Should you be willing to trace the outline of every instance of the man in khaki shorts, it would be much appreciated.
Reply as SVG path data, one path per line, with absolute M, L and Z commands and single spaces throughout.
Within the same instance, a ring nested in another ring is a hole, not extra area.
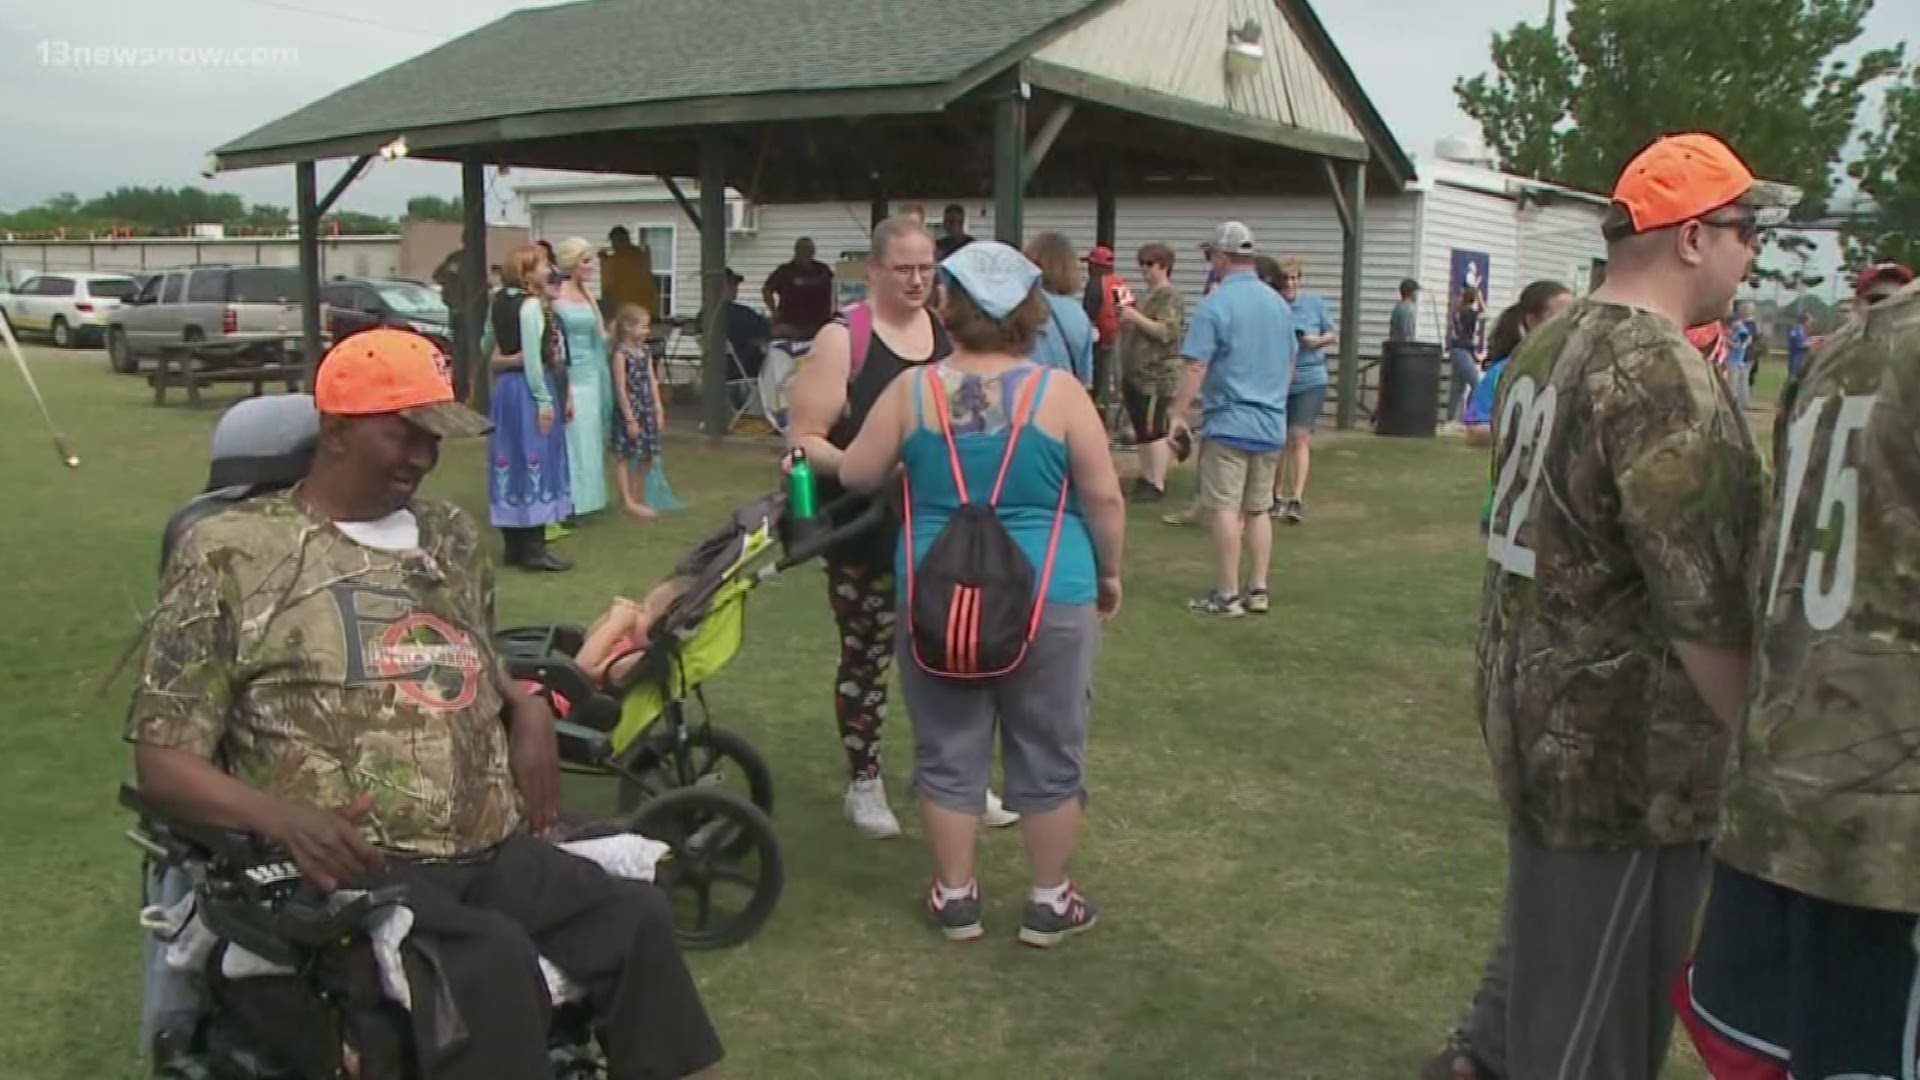
M 1185 365 L 1172 410 L 1169 436 L 1176 442 L 1191 433 L 1186 415 L 1197 395 L 1200 402 L 1206 436 L 1199 463 L 1199 506 L 1210 527 L 1216 563 L 1216 581 L 1208 596 L 1188 602 L 1190 611 L 1211 616 L 1233 617 L 1270 611 L 1268 573 L 1272 547 L 1271 505 L 1274 478 L 1286 440 L 1286 405 L 1295 353 L 1292 316 L 1285 302 L 1254 274 L 1255 240 L 1247 225 L 1230 221 L 1219 226 L 1205 247 L 1220 284 L 1196 309 L 1181 350 Z M 1244 599 L 1239 582 L 1243 541 L 1249 558 Z

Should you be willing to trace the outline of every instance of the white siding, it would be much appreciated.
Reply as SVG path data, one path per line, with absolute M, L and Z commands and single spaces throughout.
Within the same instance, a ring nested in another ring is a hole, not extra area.
M 1218 200 L 1195 197 L 1121 198 L 1115 207 L 1119 272 L 1139 284 L 1134 253 L 1145 242 L 1167 242 L 1176 252 L 1175 282 L 1196 304 L 1207 271 L 1197 248 L 1219 221 L 1230 216 L 1248 223 L 1265 249 L 1277 256 L 1297 255 L 1307 263 L 1307 288 L 1322 294 L 1338 313 L 1341 298 L 1341 231 L 1330 199 L 1286 198 Z M 741 301 L 760 308 L 759 289 L 774 268 L 791 257 L 794 241 L 803 235 L 814 240 L 820 260 L 832 264 L 845 252 L 865 252 L 869 209 L 864 202 L 760 206 L 756 209 L 757 227 L 753 233 L 729 235 L 728 263 L 744 277 Z M 695 314 L 699 301 L 699 236 L 673 203 L 634 201 L 533 206 L 533 235 L 555 241 L 570 234 L 602 239 L 613 224 L 635 226 L 677 223 L 676 314 Z M 1413 271 L 1416 195 L 1399 195 L 1369 199 L 1362 273 L 1361 354 L 1377 356 L 1399 280 Z M 1035 199 L 1026 204 L 1026 230 L 1029 236 L 1048 230 L 1064 231 L 1082 251 L 1093 242 L 1096 212 L 1091 200 Z M 966 202 L 970 234 L 987 238 L 994 231 L 991 202 Z M 937 215 L 944 202 L 928 202 L 929 215 Z
M 1586 289 L 1593 262 L 1606 259 L 1606 251 L 1600 228 L 1604 213 L 1603 208 L 1587 204 L 1560 204 L 1544 206 L 1530 206 L 1518 212 L 1520 257 L 1520 287 L 1535 280 L 1547 279 L 1556 280 L 1581 293 Z
M 1418 328 L 1420 341 L 1444 342 L 1452 251 L 1456 249 L 1485 252 L 1489 257 L 1487 310 L 1490 318 L 1515 298 L 1524 281 L 1518 255 L 1518 226 L 1514 199 L 1439 183 L 1426 193 L 1422 231 Z
M 1320 71 L 1273 0 L 1125 0 L 1036 52 L 1036 59 L 1140 89 L 1299 129 L 1354 139 L 1361 137 L 1326 75 Z M 1260 71 L 1248 77 L 1228 79 L 1224 63 L 1228 29 L 1251 19 L 1262 25 L 1265 56 Z

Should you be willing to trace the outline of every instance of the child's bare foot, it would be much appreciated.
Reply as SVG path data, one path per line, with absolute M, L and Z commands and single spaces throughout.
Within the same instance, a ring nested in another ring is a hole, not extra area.
M 659 513 L 643 503 L 636 503 L 625 506 L 626 512 L 640 522 L 649 522 L 657 520 Z

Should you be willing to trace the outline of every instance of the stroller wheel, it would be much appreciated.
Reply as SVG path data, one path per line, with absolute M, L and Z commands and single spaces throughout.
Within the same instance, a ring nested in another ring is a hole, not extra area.
M 686 949 L 721 949 L 747 940 L 770 916 L 784 887 L 783 855 L 771 822 L 756 806 L 732 792 L 701 786 L 677 788 L 645 803 L 622 822 L 622 828 L 668 844 L 673 855 L 660 863 L 655 880 L 668 894 L 681 944 Z
M 766 815 L 773 814 L 773 776 L 764 758 L 746 737 L 711 723 L 687 727 L 685 744 L 675 747 L 673 726 L 663 724 L 645 737 L 655 743 L 645 759 L 654 762 L 644 775 L 645 786 L 623 776 L 616 805 L 623 814 L 636 809 L 648 799 L 678 788 L 697 786 L 721 789 L 746 798 Z

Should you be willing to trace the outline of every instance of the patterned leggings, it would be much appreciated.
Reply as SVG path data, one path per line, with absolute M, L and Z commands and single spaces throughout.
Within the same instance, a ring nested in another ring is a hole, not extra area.
M 848 757 L 850 777 L 859 781 L 880 776 L 879 734 L 886 715 L 887 679 L 895 647 L 896 606 L 895 577 L 892 569 L 826 561 L 830 600 L 841 644 L 841 654 L 836 674 L 835 709 L 840 736 Z

